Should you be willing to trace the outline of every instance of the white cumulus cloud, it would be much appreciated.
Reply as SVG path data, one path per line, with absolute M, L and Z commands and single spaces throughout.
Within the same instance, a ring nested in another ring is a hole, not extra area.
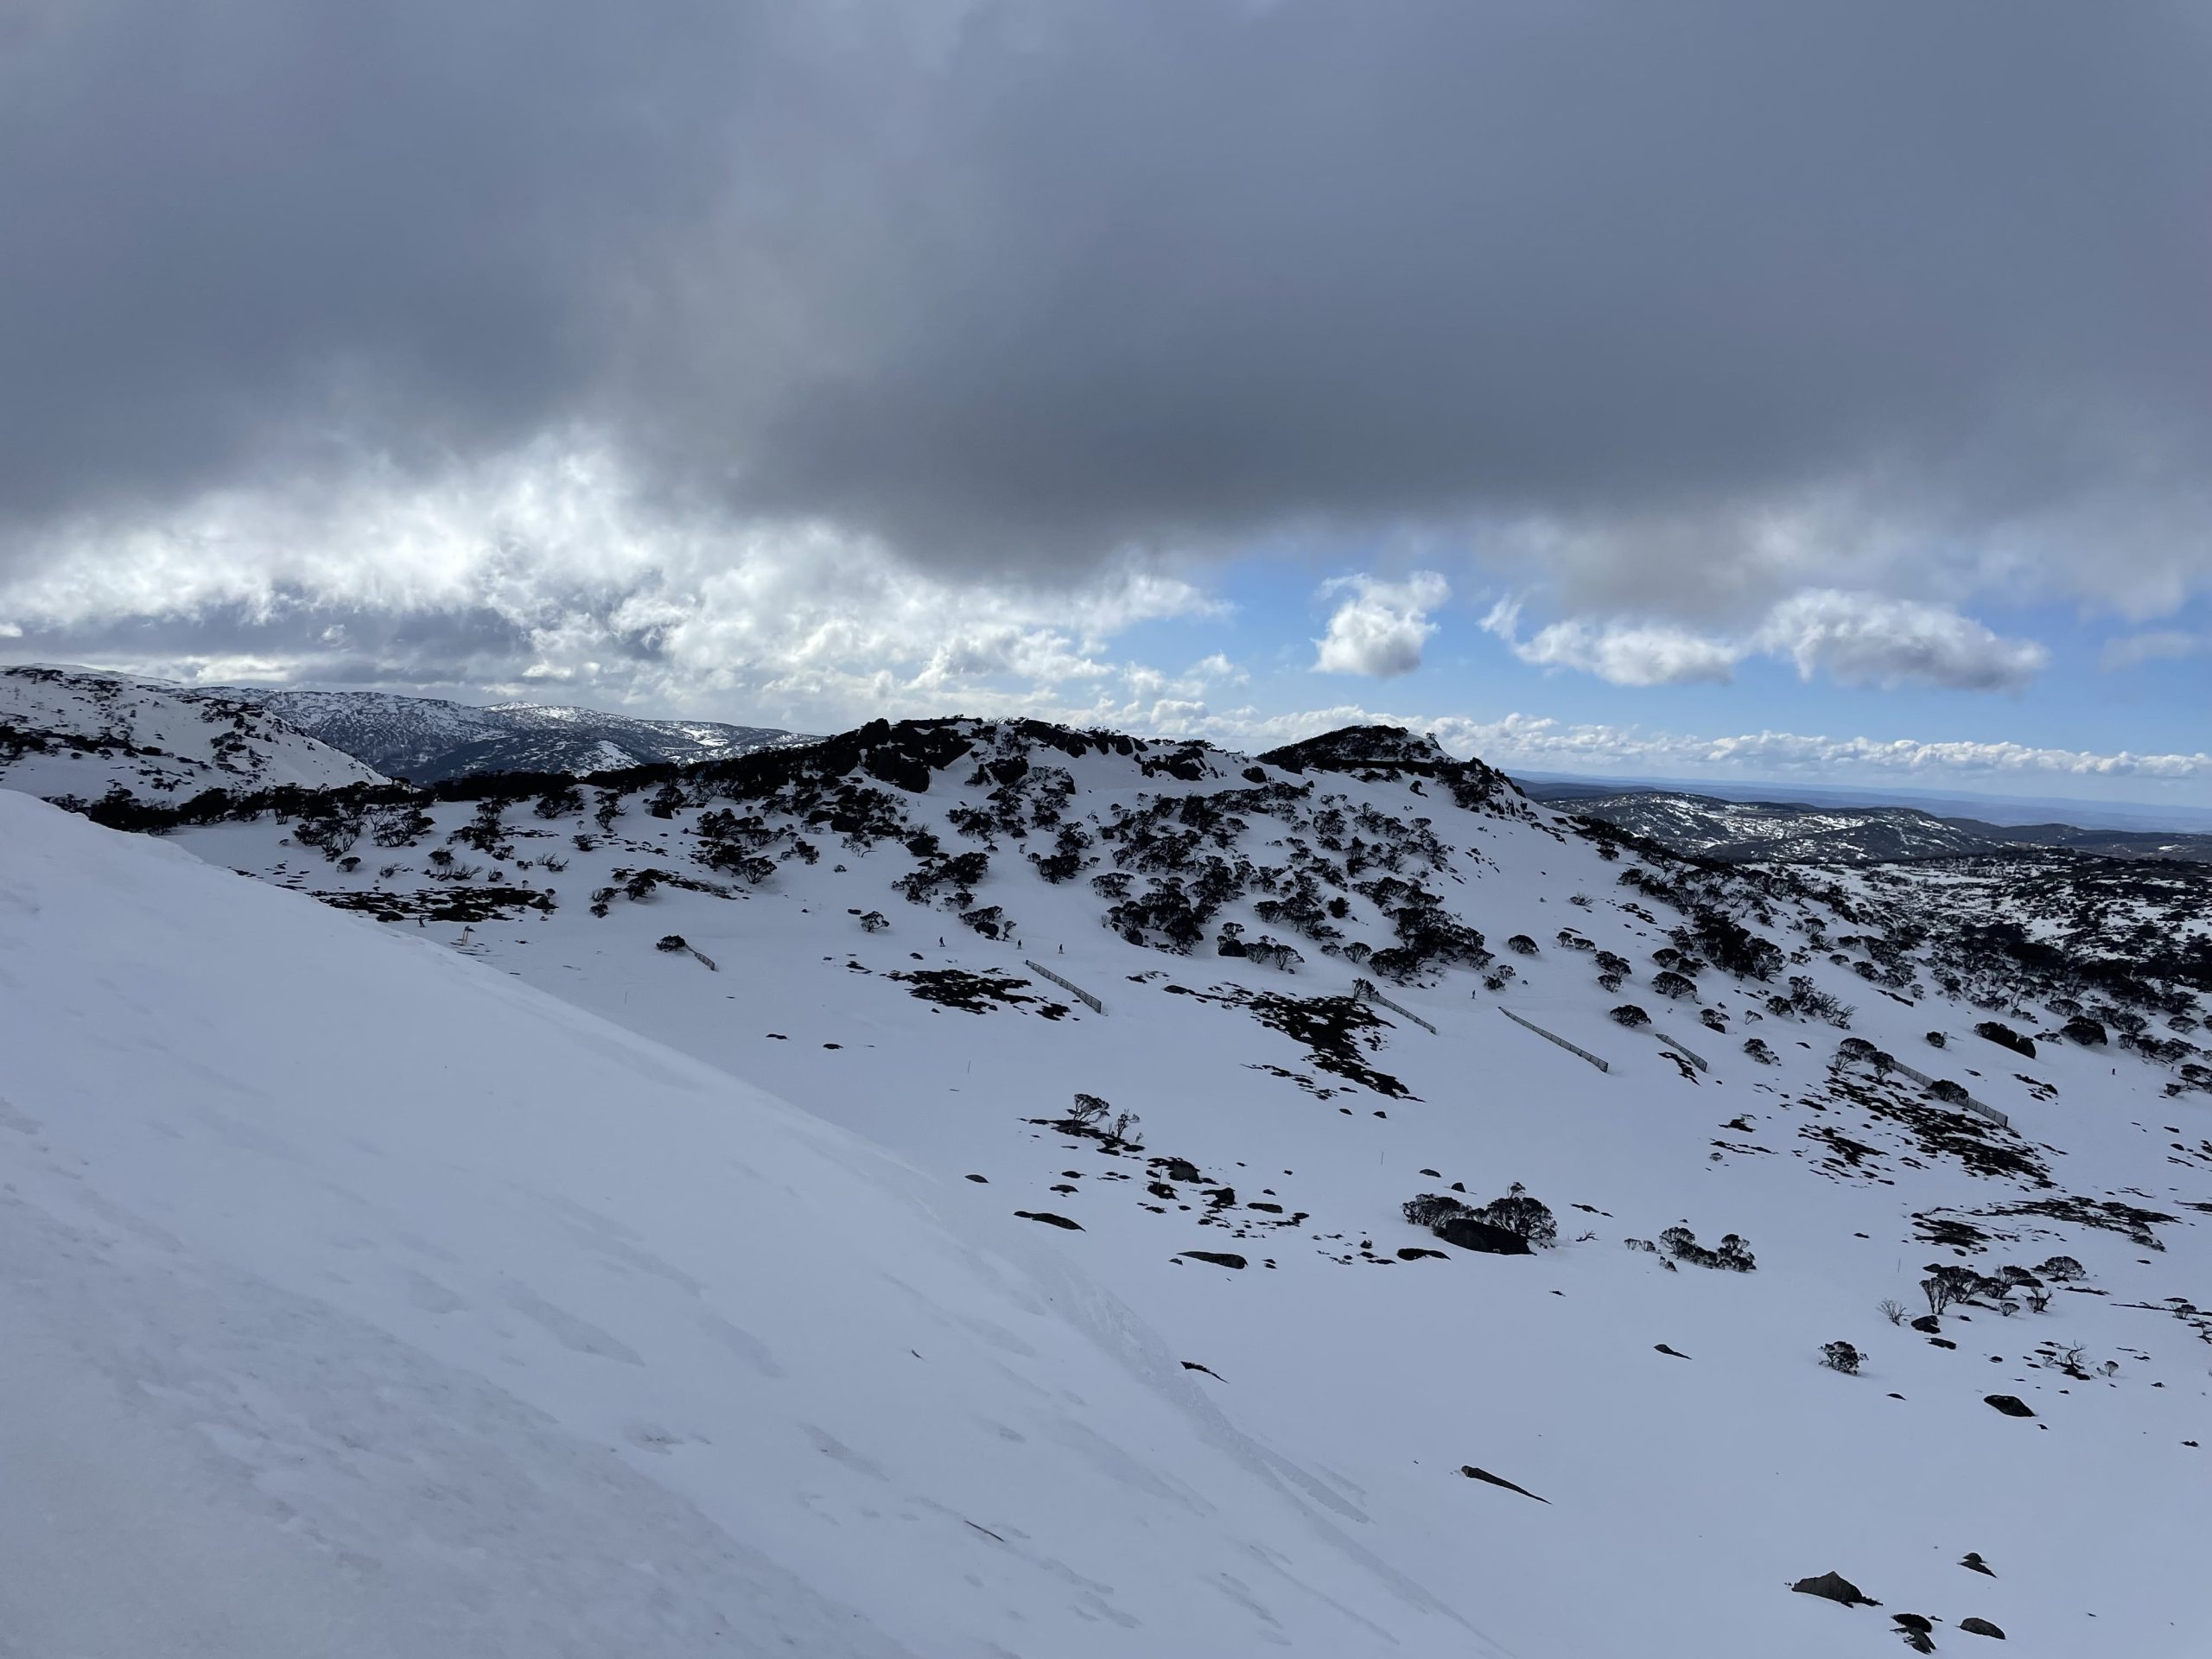
M 1338 578 L 1322 585 L 1321 594 L 1346 594 L 1332 614 L 1325 637 L 1318 641 L 1314 671 L 1384 678 L 1408 674 L 1421 665 L 1425 642 L 1437 629 L 1427 615 L 1450 598 L 1446 579 L 1434 571 L 1416 571 L 1401 582 L 1388 582 L 1363 575 Z
M 1482 624 L 1523 662 L 1550 669 L 1573 669 L 1628 687 L 1730 681 L 1738 664 L 1755 656 L 1789 661 L 1808 681 L 1821 675 L 1842 684 L 1893 686 L 1907 681 L 1972 690 L 2017 690 L 2048 664 L 2049 652 L 2038 642 L 2003 637 L 1950 607 L 1866 594 L 1814 588 L 1777 602 L 1753 627 L 1733 632 L 1705 632 L 1667 622 L 1630 618 L 1567 618 L 1521 638 L 1519 601 L 1510 598 L 1496 605 Z
M 1891 685 L 1910 681 L 1970 690 L 2017 690 L 2048 664 L 2050 652 L 2037 641 L 2003 639 L 1980 622 L 1948 607 L 1832 589 L 1802 591 L 1775 606 L 1751 642 L 1752 649 L 1791 659 L 1803 679 L 1822 673 L 1841 683 Z

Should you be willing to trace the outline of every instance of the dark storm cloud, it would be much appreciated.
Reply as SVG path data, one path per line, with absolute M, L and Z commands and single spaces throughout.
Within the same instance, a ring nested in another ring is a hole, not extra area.
M 82 660 L 174 680 L 254 682 L 312 677 L 317 683 L 353 688 L 391 688 L 433 696 L 518 678 L 533 660 L 529 631 L 508 618 L 474 607 L 398 613 L 315 604 L 298 594 L 279 594 L 274 607 L 216 604 L 197 607 L 188 618 L 129 616 L 53 629 L 32 627 L 5 642 L 10 660 L 69 663 Z
M 569 429 L 606 437 L 654 488 L 732 511 L 821 517 L 944 562 L 1084 561 L 1119 543 L 1231 535 L 1300 522 L 1446 521 L 1466 512 L 1689 516 L 1850 477 L 1956 523 L 2032 512 L 2114 486 L 2179 488 L 2212 462 L 2212 35 L 2202 4 L 1550 0 L 1363 4 L 1104 0 L 1095 5 L 390 4 L 73 1 L 29 10 L 0 42 L 0 509 L 22 526 L 74 511 L 378 462 L 427 469 Z

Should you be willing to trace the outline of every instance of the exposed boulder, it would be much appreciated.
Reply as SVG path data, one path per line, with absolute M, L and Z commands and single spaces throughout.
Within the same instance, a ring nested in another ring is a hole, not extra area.
M 1470 1213 L 1447 1217 L 1433 1224 L 1433 1231 L 1447 1243 L 1473 1252 L 1504 1255 L 1529 1255 L 1533 1253 L 1529 1240 L 1508 1229 L 1484 1222 Z
M 1789 1586 L 1793 1592 L 1827 1599 L 1847 1606 L 1879 1606 L 1878 1602 L 1865 1595 L 1855 1585 L 1835 1572 L 1831 1571 L 1817 1576 L 1802 1579 Z

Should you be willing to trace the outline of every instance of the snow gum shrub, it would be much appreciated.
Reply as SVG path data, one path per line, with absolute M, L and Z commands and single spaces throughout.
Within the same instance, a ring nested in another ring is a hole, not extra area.
M 1477 1218 L 1523 1237 L 1534 1249 L 1551 1248 L 1557 1243 L 1557 1221 L 1548 1206 L 1529 1194 L 1522 1183 L 1514 1182 L 1506 1195 L 1474 1211 Z
M 2031 1058 L 2036 1058 L 2037 1052 L 2032 1040 L 1999 1021 L 1986 1020 L 1975 1027 L 1976 1033 L 1987 1040 Z
M 2080 1046 L 2105 1046 L 2109 1039 L 2106 1027 L 2095 1020 L 2082 1014 L 2069 1020 L 2062 1028 L 2063 1034 L 2069 1040 Z
M 377 845 L 386 848 L 410 846 L 423 835 L 435 829 L 435 821 L 417 806 L 410 805 L 391 809 L 377 816 L 371 833 Z
M 1058 833 L 1055 851 L 1049 855 L 1027 854 L 1040 877 L 1049 883 L 1058 884 L 1071 879 L 1082 870 L 1085 852 L 1090 842 L 1089 836 L 1077 824 L 1063 824 Z
M 672 818 L 676 810 L 685 804 L 683 791 L 672 778 L 663 782 L 648 802 L 648 810 L 652 817 L 664 819 Z
M 1783 964 L 1783 953 L 1771 941 L 1750 931 L 1725 912 L 1706 906 L 1697 908 L 1688 925 L 1675 930 L 1670 936 L 1684 950 L 1694 950 L 1732 975 L 1760 981 L 1771 980 Z
M 2077 1259 L 2059 1254 L 2041 1263 L 2035 1271 L 2040 1278 L 2063 1283 L 2077 1282 L 2086 1277 L 2086 1270 Z
M 1610 1017 L 1617 1023 L 1630 1030 L 1649 1026 L 1651 1021 L 1647 1013 L 1636 1004 L 1622 1004 L 1612 1009 Z
M 1103 1141 L 1133 1145 L 1141 1123 L 1138 1115 L 1126 1111 L 1116 1113 L 1104 1099 L 1087 1093 L 1076 1093 L 1069 1114 L 1053 1126 L 1067 1132 L 1092 1136 Z
M 1932 1046 L 1940 1049 L 1947 1046 L 1948 1039 L 1943 1032 L 1932 1030 L 1925 1033 L 1925 1040 Z
M 1963 1104 L 1969 1099 L 1968 1091 L 1961 1084 L 1951 1079 L 1938 1079 L 1929 1085 L 1929 1092 L 1932 1096 L 1948 1104 Z
M 537 803 L 533 810 L 538 817 L 548 820 L 580 814 L 584 810 L 581 790 L 572 783 L 550 789 Z
M 690 947 L 684 937 L 677 934 L 664 936 L 657 942 L 656 948 L 659 951 L 671 954 L 688 950 Z
M 1728 1029 L 1726 1014 L 1719 1008 L 1705 1007 L 1700 1010 L 1700 1018 L 1701 1025 L 1715 1032 L 1725 1033 Z
M 1930 1265 L 1929 1277 L 1921 1281 L 1920 1287 L 1928 1300 L 1931 1316 L 1939 1316 L 1954 1303 L 1967 1300 L 1978 1294 L 1983 1283 L 1982 1276 L 1971 1268 L 1957 1265 Z
M 1660 1252 L 1676 1261 L 1713 1268 L 1742 1272 L 1755 1271 L 1757 1262 L 1745 1240 L 1732 1233 L 1725 1236 L 1717 1249 L 1699 1244 L 1691 1228 L 1678 1223 L 1660 1233 L 1657 1247 Z
M 1525 934 L 1516 934 L 1507 940 L 1508 948 L 1516 953 L 1526 956 L 1535 956 L 1538 951 L 1536 942 L 1530 937 Z
M 1416 1196 L 1402 1204 L 1402 1211 L 1406 1221 L 1415 1226 L 1430 1229 L 1448 1219 L 1470 1213 L 1469 1207 L 1458 1198 L 1449 1194 L 1429 1193 Z
M 1787 1008 L 1777 1012 L 1794 1011 L 1802 1015 L 1819 1019 L 1843 1029 L 1848 1029 L 1854 1009 L 1817 987 L 1810 976 L 1796 976 L 1789 980 L 1791 994 Z
M 1832 1341 L 1823 1345 L 1821 1363 L 1827 1368 L 1847 1375 L 1858 1376 L 1863 1357 L 1854 1346 L 1847 1341 Z
M 480 802 L 472 821 L 451 833 L 448 839 L 493 856 L 506 857 L 512 852 L 503 818 L 503 803 L 495 798 L 487 798 Z
M 294 826 L 293 838 L 298 844 L 319 848 L 332 862 L 348 852 L 364 830 L 364 819 L 359 809 L 334 805 L 300 815 Z
M 1670 969 L 1662 970 L 1655 976 L 1650 988 L 1658 994 L 1673 999 L 1695 995 L 1695 987 L 1692 980 Z
M 599 791 L 594 809 L 595 820 L 601 832 L 611 832 L 614 820 L 623 815 L 625 810 L 621 792 L 612 788 Z
M 1769 1065 L 1778 1064 L 1777 1055 L 1763 1039 L 1753 1037 L 1746 1039 L 1743 1046 L 1743 1052 L 1758 1064 Z

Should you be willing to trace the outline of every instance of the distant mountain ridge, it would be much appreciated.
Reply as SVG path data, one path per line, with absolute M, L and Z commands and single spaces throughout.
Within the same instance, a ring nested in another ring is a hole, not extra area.
M 320 741 L 391 775 L 425 783 L 493 772 L 539 771 L 586 773 L 654 763 L 687 764 L 815 741 L 782 730 L 718 722 L 648 720 L 575 707 L 510 702 L 486 707 L 383 692 L 226 687 L 186 695 L 218 696 L 256 705 Z
M 0 668 L 0 785 L 50 799 L 98 800 L 118 788 L 143 801 L 183 800 L 209 790 L 246 791 L 287 785 L 316 789 L 385 781 L 378 770 L 341 748 L 320 741 L 252 700 L 65 666 L 29 665 Z
M 2109 857 L 2212 862 L 2212 835 L 2078 827 L 2060 823 L 2003 826 L 1969 817 L 1938 817 L 1911 807 L 1891 805 L 1848 807 L 1780 801 L 1743 801 L 1656 789 L 1595 793 L 1586 785 L 1523 780 L 1525 792 L 1570 813 L 1601 819 L 1676 852 L 1737 862 L 1864 863 L 2000 855 L 2029 849 L 2058 849 Z

